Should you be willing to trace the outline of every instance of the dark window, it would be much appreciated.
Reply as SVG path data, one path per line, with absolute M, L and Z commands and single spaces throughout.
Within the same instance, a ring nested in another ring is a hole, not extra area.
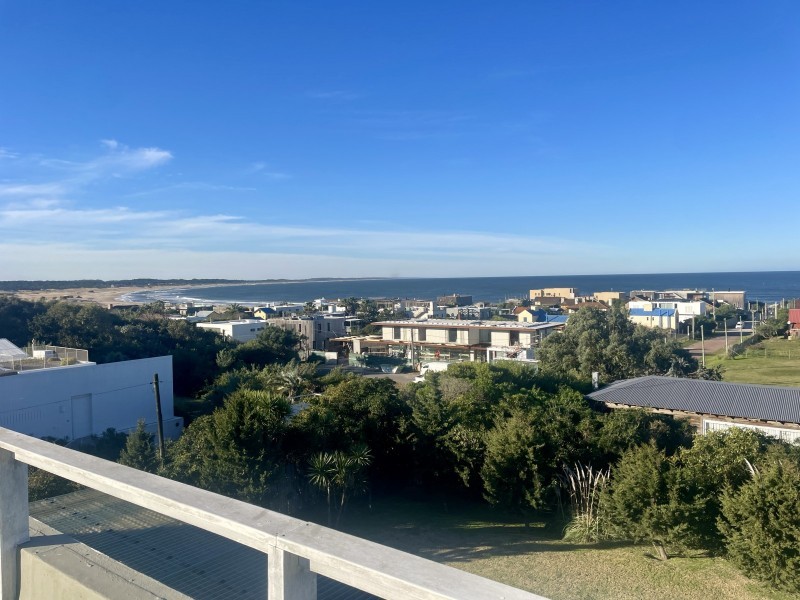
M 510 341 L 509 339 L 510 345 L 518 345 L 520 341 L 519 332 L 513 331 L 511 332 L 510 333 Z
M 457 340 L 458 329 L 449 329 L 448 332 L 448 341 L 452 343 L 456 342 Z
M 426 341 L 427 335 L 427 330 L 424 328 L 420 328 L 418 331 L 418 340 L 421 341 Z
M 393 330 L 393 339 L 401 339 L 401 328 L 399 327 L 394 327 Z

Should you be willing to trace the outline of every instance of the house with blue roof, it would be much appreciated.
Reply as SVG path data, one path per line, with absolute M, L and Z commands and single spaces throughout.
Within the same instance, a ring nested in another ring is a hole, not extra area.
M 651 309 L 637 308 L 629 308 L 629 317 L 632 322 L 650 328 L 659 328 L 674 331 L 678 329 L 678 321 L 676 309 L 656 308 Z

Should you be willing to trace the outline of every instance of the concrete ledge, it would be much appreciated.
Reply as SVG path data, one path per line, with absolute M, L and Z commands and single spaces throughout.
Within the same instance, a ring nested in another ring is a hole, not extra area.
M 188 597 L 108 557 L 40 522 L 31 518 L 30 523 L 31 540 L 19 547 L 21 571 L 19 600 L 54 600 L 58 599 L 97 600 L 105 599 L 148 600 L 158 599 L 177 600 L 188 600 Z

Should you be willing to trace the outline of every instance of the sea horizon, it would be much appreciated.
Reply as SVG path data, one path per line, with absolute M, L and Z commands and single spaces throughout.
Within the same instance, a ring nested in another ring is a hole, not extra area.
M 712 291 L 745 291 L 749 300 L 772 302 L 800 297 L 800 271 L 752 271 L 748 272 L 668 273 L 580 275 L 491 276 L 465 277 L 405 277 L 321 278 L 290 280 L 255 280 L 240 283 L 193 286 L 177 286 L 166 289 L 137 291 L 123 296 L 128 301 L 156 301 L 210 303 L 234 303 L 254 305 L 282 302 L 302 302 L 322 298 L 331 299 L 351 297 L 368 298 L 414 298 L 435 300 L 436 297 L 454 293 L 473 296 L 474 301 L 495 302 L 513 298 L 523 299 L 528 297 L 529 290 L 545 287 L 576 287 L 581 294 L 609 291 L 692 289 Z

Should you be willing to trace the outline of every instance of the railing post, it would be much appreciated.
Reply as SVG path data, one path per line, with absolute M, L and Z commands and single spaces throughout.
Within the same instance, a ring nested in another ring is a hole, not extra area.
M 317 575 L 310 570 L 309 560 L 290 553 L 275 547 L 271 547 L 268 556 L 268 600 L 317 600 Z
M 0 599 L 7 600 L 16 599 L 18 595 L 19 571 L 19 558 L 18 545 L 29 540 L 28 477 L 28 465 L 16 460 L 13 452 L 0 449 Z

